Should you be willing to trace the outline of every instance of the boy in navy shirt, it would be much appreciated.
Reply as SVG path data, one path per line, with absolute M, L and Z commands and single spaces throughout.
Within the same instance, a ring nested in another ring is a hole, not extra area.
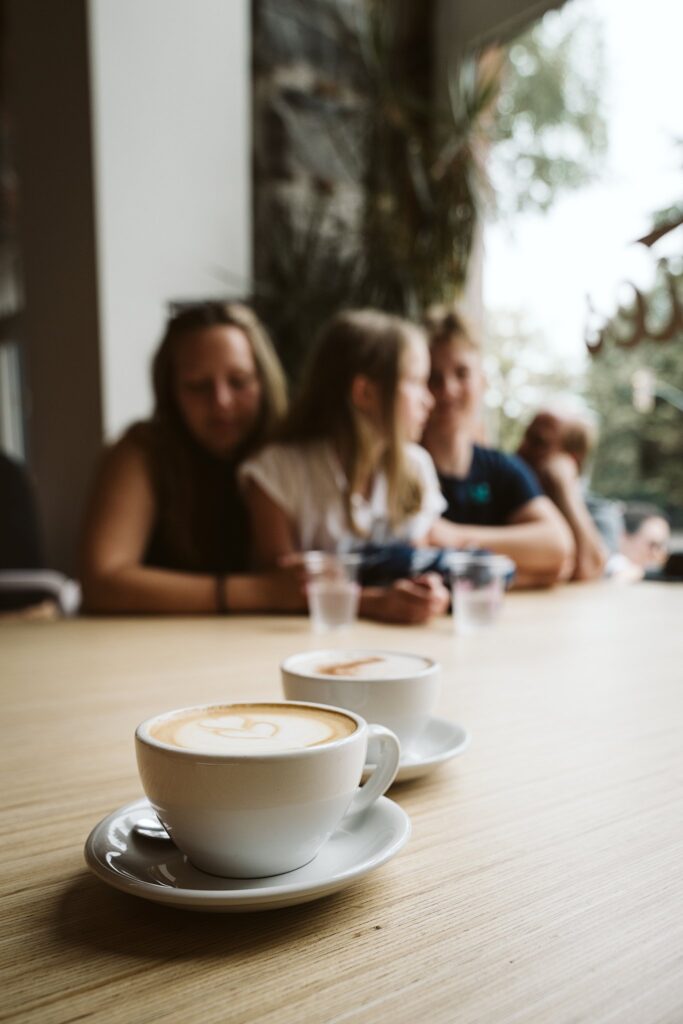
M 432 364 L 430 386 L 435 402 L 422 442 L 433 458 L 448 507 L 443 518 L 430 532 L 430 542 L 443 547 L 478 547 L 507 555 L 516 563 L 518 585 L 547 585 L 570 577 L 573 571 L 574 545 L 570 530 L 555 506 L 544 494 L 533 472 L 518 458 L 476 443 L 480 428 L 480 411 L 485 385 L 480 349 L 460 316 L 452 310 L 432 318 L 429 327 Z

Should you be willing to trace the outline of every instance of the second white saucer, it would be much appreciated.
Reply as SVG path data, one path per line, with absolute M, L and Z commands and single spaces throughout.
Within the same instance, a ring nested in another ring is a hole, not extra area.
M 460 724 L 438 717 L 432 717 L 424 731 L 409 750 L 402 754 L 395 782 L 403 782 L 412 780 L 430 772 L 442 764 L 464 752 L 469 745 L 471 737 L 468 731 Z M 367 764 L 366 770 L 374 766 Z

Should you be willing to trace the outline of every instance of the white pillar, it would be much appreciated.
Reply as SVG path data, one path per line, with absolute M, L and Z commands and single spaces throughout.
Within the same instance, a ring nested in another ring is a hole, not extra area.
M 249 0 L 9 0 L 8 19 L 13 58 L 12 88 L 21 202 L 21 245 L 26 302 L 20 325 L 27 374 L 29 461 L 37 481 L 51 566 L 72 573 L 84 498 L 101 443 L 150 410 L 149 358 L 157 343 L 169 300 L 249 293 L 251 265 Z
M 250 289 L 251 138 L 249 4 L 243 0 L 90 0 L 91 71 L 95 165 L 95 189 L 104 420 L 106 436 L 115 435 L 133 419 L 147 414 L 150 406 L 148 361 L 159 339 L 169 300 L 224 295 L 246 297 Z

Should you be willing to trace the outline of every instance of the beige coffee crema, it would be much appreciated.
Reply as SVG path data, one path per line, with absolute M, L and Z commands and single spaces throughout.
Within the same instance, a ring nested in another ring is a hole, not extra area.
M 311 660 L 308 664 L 299 666 L 297 670 L 314 675 L 344 679 L 398 679 L 412 676 L 428 668 L 429 664 L 427 660 L 417 656 L 368 652 L 351 652 L 343 657 L 331 659 L 327 657 L 323 659 Z
M 186 712 L 158 720 L 150 724 L 148 731 L 152 738 L 178 748 L 209 754 L 265 753 L 319 746 L 351 735 L 358 727 L 353 719 L 339 712 L 274 703 L 270 704 L 240 704 L 191 709 Z

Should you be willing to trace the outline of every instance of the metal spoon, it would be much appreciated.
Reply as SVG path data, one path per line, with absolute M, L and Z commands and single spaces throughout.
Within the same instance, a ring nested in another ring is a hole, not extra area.
M 132 826 L 132 831 L 144 837 L 149 838 L 168 841 L 172 841 L 169 834 L 163 825 L 156 816 L 152 817 L 139 818 Z

